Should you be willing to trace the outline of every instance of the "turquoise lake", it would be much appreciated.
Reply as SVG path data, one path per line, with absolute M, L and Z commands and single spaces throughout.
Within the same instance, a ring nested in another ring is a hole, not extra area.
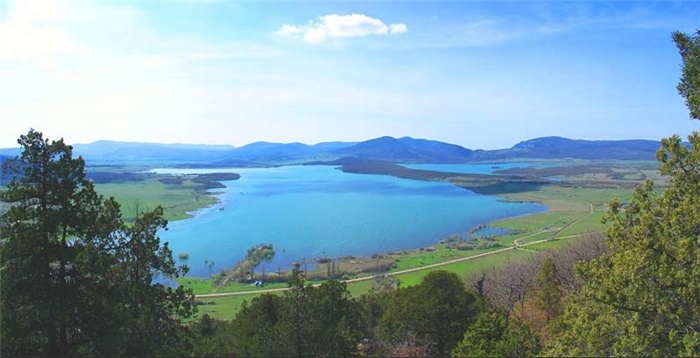
M 356 256 L 429 246 L 454 233 L 463 233 L 475 226 L 497 219 L 544 211 L 546 207 L 530 203 L 505 203 L 494 197 L 481 195 L 446 183 L 417 181 L 378 175 L 348 174 L 329 166 L 289 166 L 280 168 L 238 169 L 156 169 L 158 173 L 182 174 L 191 173 L 232 172 L 242 174 L 239 180 L 224 182 L 226 189 L 215 189 L 222 203 L 196 212 L 194 218 L 169 223 L 167 231 L 160 233 L 161 240 L 170 242 L 174 257 L 183 252 L 189 253 L 190 276 L 209 276 L 204 261 L 215 261 L 213 272 L 230 267 L 243 258 L 247 249 L 261 243 L 272 243 L 276 251 L 275 259 L 265 267 L 268 271 L 289 268 L 293 262 L 322 257 Z M 480 164 L 475 170 L 483 170 Z

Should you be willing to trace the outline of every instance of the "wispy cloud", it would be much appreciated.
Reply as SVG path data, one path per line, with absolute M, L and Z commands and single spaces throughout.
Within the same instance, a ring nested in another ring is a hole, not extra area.
M 627 30 L 661 30 L 670 31 L 678 28 L 690 30 L 686 17 L 679 17 L 678 13 L 684 13 L 691 17 L 696 17 L 700 12 L 696 7 L 687 6 L 687 2 L 656 4 L 658 3 L 622 2 L 606 5 L 588 2 L 561 3 L 545 2 L 526 2 L 502 11 L 495 11 L 466 13 L 461 17 L 445 15 L 430 16 L 428 22 L 412 26 L 411 41 L 401 43 L 406 47 L 422 49 L 508 47 L 515 43 L 534 42 L 572 36 L 585 33 L 610 31 L 610 33 Z
M 288 24 L 284 24 L 276 33 L 277 35 L 300 39 L 310 43 L 321 43 L 330 38 L 339 38 L 362 37 L 373 35 L 379 35 L 400 34 L 408 31 L 407 26 L 402 23 L 390 24 L 388 25 L 378 19 L 361 14 L 340 15 L 336 14 L 332 14 L 319 17 L 318 21 L 310 21 L 308 25 L 298 26 Z

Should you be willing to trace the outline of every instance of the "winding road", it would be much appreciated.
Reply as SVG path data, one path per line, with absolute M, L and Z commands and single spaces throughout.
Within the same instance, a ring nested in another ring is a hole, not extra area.
M 492 255 L 511 250 L 517 250 L 525 247 L 542 243 L 558 239 L 566 239 L 583 236 L 588 234 L 579 234 L 557 237 L 556 235 L 571 226 L 577 223 L 593 213 L 591 204 L 591 211 L 572 222 L 559 229 L 544 229 L 523 237 L 519 238 L 514 241 L 513 246 L 492 251 L 475 255 L 424 266 L 392 272 L 345 280 L 342 282 L 349 283 L 371 280 L 388 274 L 397 275 L 435 268 L 464 261 L 476 259 L 487 256 Z M 229 292 L 221 293 L 214 293 L 195 295 L 195 298 L 208 298 L 247 295 L 285 291 L 289 289 L 288 287 L 248 291 Z M 555 232 L 552 236 L 547 238 L 526 243 L 520 245 L 519 241 L 525 239 L 538 235 L 545 232 Z M 524 249 L 524 251 L 537 252 L 533 250 Z M 322 285 L 320 284 L 313 284 L 314 287 Z

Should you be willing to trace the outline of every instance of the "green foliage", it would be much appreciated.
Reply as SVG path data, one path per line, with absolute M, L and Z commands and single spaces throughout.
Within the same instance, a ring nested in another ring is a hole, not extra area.
M 132 225 L 121 229 L 112 235 L 117 237 L 113 244 L 116 248 L 117 264 L 111 270 L 116 273 L 111 276 L 119 289 L 114 299 L 118 305 L 124 305 L 124 309 L 121 313 L 126 319 L 127 331 L 124 335 L 125 343 L 124 354 L 136 356 L 169 355 L 177 354 L 178 343 L 181 326 L 179 317 L 185 318 L 194 313 L 194 309 L 191 291 L 181 286 L 175 288 L 166 286 L 160 283 L 153 283 L 157 277 L 174 278 L 186 273 L 186 267 L 176 267 L 168 243 L 161 245 L 156 232 L 166 228 L 168 222 L 163 219 L 163 211 L 160 206 L 154 210 L 138 215 Z M 158 332 L 159 339 L 154 341 L 152 332 Z
M 130 227 L 121 220 L 119 205 L 112 199 L 105 200 L 95 192 L 92 182 L 85 179 L 84 160 L 72 158 L 72 148 L 61 141 L 50 142 L 38 132 L 31 130 L 17 141 L 24 149 L 22 155 L 5 163 L 3 172 L 16 175 L 5 191 L 0 192 L 0 199 L 11 204 L 10 210 L 3 215 L 0 230 L 0 259 L 2 311 L 2 356 L 117 355 L 142 356 L 173 355 L 180 346 L 178 338 L 182 332 L 178 317 L 188 317 L 193 311 L 191 293 L 181 288 L 174 289 L 153 283 L 155 276 L 176 277 L 184 271 L 176 267 L 166 243 L 162 247 L 156 233 L 168 224 L 162 217 L 162 208 L 141 214 Z
M 279 318 L 282 301 L 281 297 L 269 294 L 265 294 L 258 297 L 254 298 L 250 304 L 244 303 L 236 317 L 231 324 L 231 333 L 229 336 L 232 341 L 231 353 L 241 356 L 283 356 L 284 354 L 279 341 L 280 331 L 276 326 L 279 321 Z
M 285 308 L 282 320 L 283 336 L 287 338 L 285 346 L 285 352 L 292 352 L 297 356 L 342 356 L 351 355 L 356 352 L 356 343 L 359 339 L 360 333 L 360 318 L 358 312 L 356 300 L 352 300 L 344 282 L 329 280 L 317 288 L 309 290 L 308 288 L 293 287 L 285 297 Z
M 697 30 L 695 34 L 690 36 L 680 32 L 673 32 L 673 39 L 680 52 L 683 62 L 683 70 L 681 79 L 677 87 L 678 91 L 686 100 L 686 104 L 689 109 L 690 117 L 696 119 L 700 119 L 700 30 Z
M 581 297 L 575 299 L 565 313 L 562 333 L 552 350 L 553 354 L 616 355 L 697 355 L 700 351 L 698 340 L 700 328 L 700 133 L 695 132 L 688 137 L 692 148 L 683 147 L 678 136 L 663 140 L 658 156 L 661 173 L 670 177 L 670 187 L 660 194 L 655 193 L 652 182 L 648 182 L 637 190 L 624 211 L 617 202 L 613 202 L 607 218 L 610 224 L 605 241 L 610 250 L 598 259 L 580 267 L 580 271 L 587 283 Z
M 190 180 L 186 180 L 178 184 L 165 184 L 159 178 L 150 177 L 137 177 L 133 180 L 123 181 L 113 181 L 105 183 L 95 180 L 95 188 L 98 193 L 106 197 L 113 197 L 122 205 L 121 210 L 124 220 L 128 222 L 132 221 L 136 214 L 137 209 L 132 204 L 136 202 L 140 203 L 141 209 L 151 209 L 157 206 L 163 206 L 166 219 L 172 221 L 186 219 L 192 217 L 191 213 L 200 209 L 216 204 L 219 200 L 208 192 L 204 184 L 194 182 Z M 96 173 L 91 170 L 91 178 Z M 144 170 L 142 168 L 130 169 L 131 170 Z
M 362 324 L 363 335 L 366 339 L 362 343 L 359 348 L 359 354 L 366 356 L 377 356 L 384 348 L 376 335 L 376 329 L 390 302 L 394 291 L 381 291 L 370 294 L 365 294 L 359 297 L 358 301 Z
M 390 292 L 399 288 L 401 283 L 397 277 L 389 274 L 382 275 L 384 276 L 378 275 L 373 279 L 372 288 L 370 289 L 370 293 Z
M 318 287 L 306 286 L 299 270 L 295 267 L 290 283 L 290 290 L 286 291 L 282 297 L 267 294 L 256 298 L 249 304 L 244 304 L 232 324 L 232 332 L 230 336 L 233 341 L 232 353 L 243 356 L 344 356 L 356 354 L 358 341 L 361 335 L 361 321 L 358 302 L 351 298 L 344 282 L 329 280 Z
M 261 244 L 250 248 L 247 252 L 246 257 L 233 268 L 224 273 L 215 280 L 214 285 L 219 286 L 225 286 L 234 280 L 244 280 L 248 278 L 252 278 L 253 271 L 263 262 L 269 262 L 274 258 L 275 252 L 273 246 L 270 244 Z M 208 266 L 208 261 L 206 263 Z
M 463 282 L 456 274 L 444 271 L 436 271 L 428 274 L 420 285 L 410 287 L 396 291 L 385 313 L 381 319 L 378 328 L 380 336 L 386 341 L 400 339 L 407 334 L 416 337 L 420 345 L 430 346 L 430 354 L 434 356 L 443 356 L 448 355 L 461 339 L 464 332 L 471 321 L 481 309 L 475 296 L 466 290 Z
M 270 244 L 261 244 L 252 248 L 247 251 L 246 258 L 247 259 L 259 264 L 260 262 L 265 261 L 271 261 L 275 254 L 274 247 Z
M 542 263 L 542 267 L 536 279 L 536 288 L 535 295 L 537 299 L 537 303 L 540 308 L 545 311 L 546 315 L 548 321 L 559 312 L 561 299 L 563 294 L 560 283 L 557 280 L 557 269 L 551 257 L 547 257 Z
M 192 343 L 192 347 L 190 353 L 192 357 L 219 357 L 232 356 L 233 350 L 231 340 L 225 338 L 230 335 L 231 331 L 230 324 L 225 321 L 213 319 L 209 315 L 205 314 L 197 321 L 192 324 L 188 332 L 188 338 Z
M 503 312 L 489 311 L 480 314 L 464 335 L 462 340 L 453 351 L 452 355 L 456 357 L 511 357 L 534 356 L 539 353 L 539 338 L 531 332 L 527 325 L 516 317 L 512 317 L 507 321 Z

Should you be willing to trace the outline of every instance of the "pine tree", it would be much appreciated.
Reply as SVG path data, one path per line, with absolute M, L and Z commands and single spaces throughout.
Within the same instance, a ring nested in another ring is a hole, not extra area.
M 542 263 L 542 267 L 536 279 L 537 289 L 535 293 L 538 305 L 546 314 L 547 321 L 548 321 L 559 312 L 561 299 L 563 294 L 562 291 L 561 286 L 557 280 L 557 269 L 551 257 L 547 257 Z
M 18 142 L 23 148 L 22 155 L 3 164 L 3 171 L 14 178 L 5 191 L 0 192 L 0 200 L 10 204 L 10 208 L 2 217 L 0 231 L 1 335 L 3 356 L 133 355 L 172 355 L 180 330 L 179 317 L 189 316 L 193 311 L 191 291 L 154 283 L 155 274 L 175 277 L 184 272 L 175 267 L 171 252 L 166 245 L 161 245 L 156 233 L 167 225 L 160 208 L 141 214 L 132 226 L 127 226 L 121 219 L 119 204 L 111 198 L 106 200 L 97 194 L 92 183 L 85 175 L 85 163 L 82 158 L 72 158 L 72 148 L 60 140 L 51 142 L 39 132 L 31 129 L 28 134 L 21 136 Z

